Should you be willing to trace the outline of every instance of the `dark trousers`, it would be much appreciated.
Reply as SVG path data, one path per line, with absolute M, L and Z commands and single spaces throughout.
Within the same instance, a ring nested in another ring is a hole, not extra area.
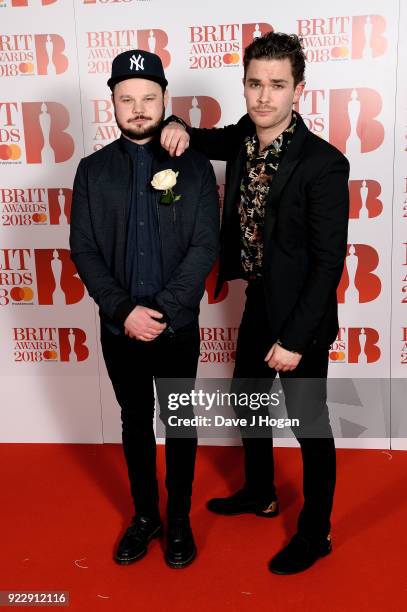
M 127 464 L 131 491 L 134 502 L 136 513 L 143 516 L 158 518 L 158 489 L 156 473 L 156 443 L 154 429 L 154 380 L 161 379 L 187 379 L 192 382 L 196 375 L 200 346 L 199 329 L 198 320 L 175 332 L 173 336 L 161 334 L 155 341 L 145 342 L 112 333 L 102 323 L 101 330 L 101 344 L 106 365 L 121 411 L 123 449 Z M 187 438 L 166 437 L 166 486 L 168 494 L 167 511 L 169 517 L 187 516 L 190 511 L 197 443 L 196 432 L 192 427 Z M 161 406 L 161 411 L 165 410 L 165 406 Z
M 326 382 L 328 366 L 328 349 L 321 349 L 314 346 L 305 353 L 296 369 L 290 372 L 280 372 L 279 374 L 284 394 L 288 418 L 299 418 L 300 424 L 299 429 L 293 429 L 301 448 L 303 464 L 303 486 L 304 504 L 298 520 L 298 531 L 306 537 L 317 540 L 324 538 L 329 534 L 336 475 L 336 465 L 335 448 L 326 401 Z M 271 346 L 271 342 L 268 337 L 268 326 L 263 286 L 247 286 L 247 299 L 238 337 L 233 386 L 235 392 L 248 391 L 269 392 L 277 372 L 268 366 L 264 359 Z M 267 500 L 276 499 L 274 480 L 273 439 L 269 432 L 266 437 L 259 435 L 246 435 L 242 430 L 242 439 L 245 455 L 245 469 L 246 487 L 256 495 Z M 263 409 L 263 414 L 268 414 L 267 409 Z

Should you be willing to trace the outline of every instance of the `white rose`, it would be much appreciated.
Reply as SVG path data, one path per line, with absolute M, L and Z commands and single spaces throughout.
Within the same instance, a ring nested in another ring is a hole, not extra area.
M 170 169 L 166 169 L 157 173 L 153 176 L 153 180 L 151 181 L 151 185 L 158 190 L 166 190 L 170 189 L 175 186 L 177 180 L 178 172 L 174 172 L 174 171 Z

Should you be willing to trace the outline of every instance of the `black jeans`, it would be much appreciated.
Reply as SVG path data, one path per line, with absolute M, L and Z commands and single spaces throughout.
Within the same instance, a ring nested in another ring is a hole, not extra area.
M 326 401 L 326 382 L 328 366 L 328 349 L 321 349 L 314 346 L 305 353 L 296 369 L 290 372 L 280 372 L 281 385 L 284 392 L 287 414 L 290 419 L 299 418 L 300 427 L 293 430 L 301 447 L 303 466 L 303 486 L 304 504 L 298 520 L 298 531 L 306 537 L 315 540 L 323 539 L 329 534 L 336 475 L 336 463 L 335 448 Z M 271 345 L 268 335 L 267 315 L 263 286 L 249 286 L 246 291 L 247 299 L 238 337 L 234 375 L 233 390 L 237 392 L 248 391 L 269 392 L 277 372 L 268 366 L 264 359 Z M 271 434 L 253 437 L 242 432 L 242 438 L 245 454 L 245 486 L 257 496 L 269 500 L 276 499 L 274 480 L 273 441 Z M 267 408 L 258 413 L 268 415 Z M 236 410 L 241 417 L 241 410 Z
M 132 496 L 137 514 L 154 518 L 158 518 L 158 489 L 156 473 L 156 443 L 154 429 L 154 379 L 163 378 L 183 378 L 193 380 L 196 376 L 200 348 L 199 327 L 197 320 L 176 332 L 173 336 L 161 335 L 153 341 L 145 342 L 112 333 L 102 323 L 101 330 L 101 344 L 106 365 L 121 411 L 123 448 L 127 464 Z M 191 428 L 188 437 L 179 439 L 171 437 L 166 438 L 166 486 L 168 494 L 167 511 L 169 517 L 187 516 L 190 511 L 197 443 L 196 430 Z

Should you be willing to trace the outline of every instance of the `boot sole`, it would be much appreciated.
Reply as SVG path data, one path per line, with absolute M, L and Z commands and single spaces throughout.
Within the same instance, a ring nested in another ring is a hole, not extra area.
M 174 562 L 170 560 L 165 556 L 165 561 L 168 566 L 173 569 L 182 569 L 186 567 L 192 563 L 196 557 L 197 553 L 196 547 L 193 553 L 187 560 L 180 562 Z
M 115 554 L 114 561 L 120 565 L 130 565 L 136 561 L 140 560 L 145 557 L 148 551 L 147 546 L 152 539 L 159 538 L 162 534 L 163 529 L 161 524 L 150 536 L 146 542 L 146 548 L 140 553 L 134 557 L 128 558 L 129 557 L 123 558 L 119 557 Z

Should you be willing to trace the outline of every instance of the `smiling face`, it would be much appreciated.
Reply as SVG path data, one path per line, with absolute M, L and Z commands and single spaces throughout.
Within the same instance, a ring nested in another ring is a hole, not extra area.
M 256 126 L 258 132 L 267 132 L 272 136 L 271 140 L 278 136 L 290 123 L 293 104 L 298 102 L 304 87 L 304 81 L 294 86 L 294 79 L 292 74 L 291 63 L 287 57 L 283 59 L 252 59 L 248 65 L 244 82 L 244 95 L 246 100 L 247 112 Z
M 129 139 L 135 141 L 139 144 L 144 144 L 152 139 L 153 135 L 158 131 L 160 124 L 163 119 L 167 102 L 167 93 L 163 94 L 161 86 L 157 83 L 150 80 L 138 78 L 130 78 L 122 81 L 116 84 L 112 96 L 116 121 L 123 135 Z

